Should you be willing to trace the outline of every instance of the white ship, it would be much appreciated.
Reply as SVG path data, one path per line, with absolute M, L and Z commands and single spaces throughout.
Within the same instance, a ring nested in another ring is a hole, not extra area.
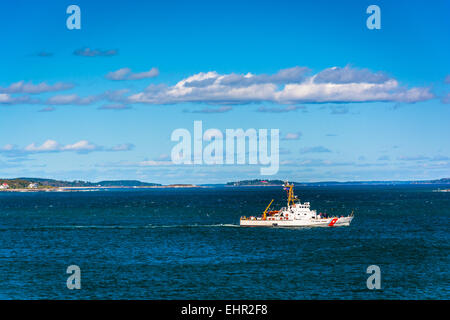
M 270 202 L 266 209 L 260 217 L 253 216 L 240 218 L 240 226 L 257 227 L 326 227 L 349 226 L 353 218 L 353 212 L 348 216 L 336 216 L 328 217 L 326 214 L 318 213 L 314 210 L 310 210 L 310 203 L 308 202 L 301 203 L 301 201 L 295 196 L 293 191 L 294 185 L 287 182 L 282 186 L 288 193 L 287 207 L 284 207 L 279 210 L 272 211 L 268 211 L 274 199 Z

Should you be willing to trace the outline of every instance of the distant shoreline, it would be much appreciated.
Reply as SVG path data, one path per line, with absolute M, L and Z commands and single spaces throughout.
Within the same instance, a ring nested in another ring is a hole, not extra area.
M 200 184 L 178 183 L 164 185 L 157 183 L 144 182 L 137 180 L 108 180 L 93 182 L 79 180 L 69 181 L 40 178 L 24 178 L 0 179 L 0 192 L 67 192 L 121 189 L 161 189 L 184 188 L 200 188 L 223 187 L 245 188 L 254 187 L 258 188 L 265 187 L 282 187 L 285 181 L 279 179 L 265 180 L 259 179 L 245 180 L 223 183 L 215 183 L 210 184 L 206 183 Z M 433 180 L 389 181 L 350 181 L 342 182 L 338 181 L 306 182 L 299 182 L 291 181 L 291 183 L 297 187 L 351 186 L 405 186 L 410 185 L 423 186 L 427 185 L 442 186 L 447 190 L 450 185 L 450 178 L 442 178 Z
M 239 186 L 227 185 L 209 186 L 201 185 L 169 185 L 165 186 L 110 186 L 88 187 L 69 187 L 47 188 L 31 189 L 27 188 L 13 189 L 0 189 L 0 193 L 31 193 L 54 192 L 86 192 L 105 191 L 113 189 L 120 190 L 138 189 L 142 190 L 149 189 L 206 189 L 219 187 L 230 188 L 254 188 L 252 187 L 261 188 L 279 187 L 282 185 L 237 185 Z M 298 185 L 301 187 L 355 187 L 360 186 L 371 187 L 390 186 L 405 187 L 432 186 L 432 184 L 380 184 L 373 184 L 347 185 Z M 450 189 L 434 189 L 433 192 L 450 192 Z
M 67 187 L 49 188 L 29 189 L 31 188 L 9 189 L 1 189 L 0 192 L 76 192 L 91 191 L 111 189 L 164 189 L 187 188 L 210 188 L 206 186 L 188 185 L 168 185 L 166 186 L 110 186 L 88 187 Z

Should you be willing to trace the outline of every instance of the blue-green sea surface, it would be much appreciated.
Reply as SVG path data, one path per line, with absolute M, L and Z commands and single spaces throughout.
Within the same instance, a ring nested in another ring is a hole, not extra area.
M 0 299 L 449 299 L 449 237 L 450 193 L 432 192 L 435 186 L 341 186 L 337 187 L 309 187 L 295 188 L 302 201 L 310 201 L 313 209 L 330 214 L 349 214 L 354 208 L 355 217 L 350 227 L 289 229 L 277 228 L 239 228 L 239 217 L 260 214 L 272 198 L 276 207 L 285 205 L 285 193 L 278 187 L 122 190 L 84 192 L 0 193 Z M 68 265 L 78 265 L 81 270 L 81 290 L 69 290 L 66 285 Z M 366 271 L 371 264 L 381 268 L 381 290 L 369 290 L 365 284 L 369 275 Z

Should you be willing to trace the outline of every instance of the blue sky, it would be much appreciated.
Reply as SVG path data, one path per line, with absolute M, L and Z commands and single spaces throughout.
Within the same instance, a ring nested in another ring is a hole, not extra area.
M 168 156 L 175 143 L 169 140 L 171 133 L 178 128 L 193 130 L 193 120 L 202 120 L 205 129 L 212 128 L 280 128 L 281 165 L 279 173 L 271 177 L 298 181 L 349 180 L 399 180 L 450 177 L 449 117 L 450 113 L 450 26 L 448 1 L 232 1 L 40 1 L 16 1 L 1 4 L 0 17 L 0 134 L 0 177 L 33 176 L 73 180 L 132 179 L 164 183 L 212 183 L 260 177 L 259 166 L 176 166 L 168 164 Z M 376 3 L 381 9 L 381 30 L 369 30 L 366 26 L 366 7 Z M 81 7 L 81 30 L 68 30 L 66 9 L 71 3 Z

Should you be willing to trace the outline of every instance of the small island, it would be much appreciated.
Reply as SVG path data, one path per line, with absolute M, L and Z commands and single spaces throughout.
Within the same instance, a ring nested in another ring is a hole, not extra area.
M 282 186 L 285 182 L 281 180 L 268 180 L 254 179 L 252 180 L 245 180 L 233 182 L 229 182 L 225 185 L 229 187 L 231 186 L 233 187 L 246 186 Z
M 424 180 L 386 181 L 331 181 L 309 182 L 290 182 L 296 186 L 344 186 L 346 185 L 351 186 L 366 185 L 370 186 L 377 185 L 450 185 L 450 178 L 440 178 L 442 179 L 428 180 Z M 272 186 L 280 186 L 284 185 L 285 181 L 279 180 L 270 180 L 255 179 L 251 180 L 243 180 L 230 182 L 226 183 L 225 187 L 249 187 Z M 450 189 L 445 189 L 441 192 L 447 192 L 444 190 L 450 190 Z
M 199 186 L 192 184 L 176 184 L 164 185 L 156 183 L 151 183 L 134 180 L 108 180 L 96 182 L 92 182 L 79 180 L 70 181 L 36 178 L 14 178 L 12 179 L 0 179 L 0 192 L 45 192 L 56 191 L 60 192 L 67 191 L 92 191 L 105 189 L 130 188 L 136 189 L 141 188 L 201 188 L 204 186 Z

